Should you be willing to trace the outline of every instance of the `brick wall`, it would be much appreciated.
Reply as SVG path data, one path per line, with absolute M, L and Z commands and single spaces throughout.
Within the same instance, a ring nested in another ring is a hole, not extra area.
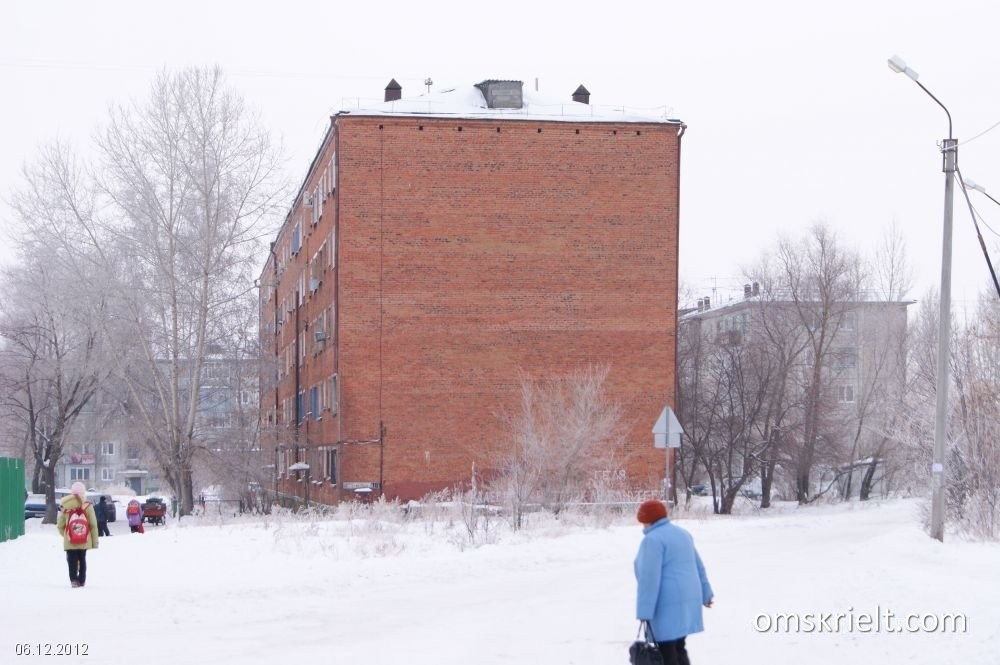
M 385 423 L 384 476 L 386 495 L 409 498 L 468 477 L 474 462 L 480 471 L 491 466 L 490 451 L 505 443 L 496 413 L 515 406 L 519 369 L 534 377 L 554 376 L 592 364 L 610 364 L 609 394 L 623 405 L 630 428 L 620 460 L 637 485 L 656 487 L 662 474 L 664 452 L 653 450 L 650 430 L 664 403 L 673 403 L 677 240 L 678 137 L 676 125 L 454 120 L 343 115 L 336 118 L 338 167 L 340 437 L 345 440 L 377 439 L 380 421 Z M 348 446 L 343 453 L 343 481 L 379 480 L 376 446 Z

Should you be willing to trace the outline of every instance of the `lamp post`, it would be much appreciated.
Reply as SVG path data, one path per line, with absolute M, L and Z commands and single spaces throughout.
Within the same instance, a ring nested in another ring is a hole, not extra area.
M 936 392 L 935 432 L 932 466 L 932 496 L 931 537 L 943 542 L 944 530 L 944 468 L 949 378 L 950 319 L 953 203 L 954 175 L 957 165 L 957 140 L 953 138 L 952 118 L 948 110 L 918 79 L 918 74 L 896 55 L 887 60 L 889 67 L 895 72 L 904 74 L 912 80 L 945 111 L 948 118 L 948 138 L 943 141 L 941 149 L 943 156 L 943 171 L 945 175 L 945 190 L 939 320 Z

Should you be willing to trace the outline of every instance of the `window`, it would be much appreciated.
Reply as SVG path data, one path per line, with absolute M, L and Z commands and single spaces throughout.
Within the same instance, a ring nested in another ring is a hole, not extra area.
M 127 457 L 130 459 L 137 459 L 139 456 L 139 451 L 137 446 L 129 445 L 127 449 Z
M 299 392 L 296 399 L 298 422 L 300 424 L 302 423 L 305 417 L 305 392 Z
M 321 189 L 323 188 L 318 183 L 314 190 L 313 194 L 314 202 L 314 210 L 313 225 L 317 224 L 323 213 L 323 201 L 325 197 Z
M 853 385 L 842 385 L 838 387 L 838 401 L 842 403 L 853 403 L 855 400 Z
M 323 476 L 331 482 L 329 483 L 336 485 L 338 478 L 338 471 L 337 467 L 338 457 L 336 449 L 327 449 L 322 452 L 323 458 Z
M 839 348 L 833 350 L 833 366 L 836 368 L 855 368 L 857 364 L 857 353 L 855 349 L 847 347 Z
M 851 311 L 852 312 L 844 312 L 841 322 L 841 329 L 845 331 L 854 331 L 856 328 L 856 316 L 855 312 Z
M 103 456 L 113 456 L 115 453 L 115 446 L 114 442 L 105 442 L 100 444 L 100 454 Z
M 90 477 L 90 469 L 86 467 L 70 467 L 70 481 L 89 481 Z
M 324 240 L 310 262 L 310 292 L 314 291 L 318 289 L 322 282 L 323 277 L 328 261 L 326 257 L 327 248 L 327 244 Z
M 296 255 L 301 250 L 302 240 L 301 227 L 301 223 L 296 223 L 292 231 L 291 246 L 291 254 Z
M 101 468 L 101 480 L 105 482 L 113 481 L 115 475 L 113 469 L 107 468 Z
M 324 309 L 312 322 L 311 326 L 312 336 L 312 353 L 314 356 L 319 354 L 324 350 L 326 343 L 329 339 L 330 334 L 328 330 L 328 309 Z
M 314 386 L 310 388 L 310 410 L 313 420 L 319 420 L 321 416 L 320 411 L 319 386 Z
M 332 268 L 336 266 L 336 232 L 335 228 L 331 231 L 328 242 L 328 250 L 329 264 Z

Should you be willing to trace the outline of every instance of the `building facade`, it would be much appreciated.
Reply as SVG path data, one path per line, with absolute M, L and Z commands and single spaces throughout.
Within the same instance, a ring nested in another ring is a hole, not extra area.
M 794 476 L 810 419 L 815 426 L 817 447 L 809 475 L 815 486 L 830 489 L 835 485 L 845 498 L 857 493 L 862 483 L 878 492 L 888 487 L 882 458 L 892 446 L 890 432 L 906 387 L 907 308 L 914 301 L 870 301 L 862 299 L 830 303 L 785 300 L 773 293 L 762 295 L 757 284 L 745 286 L 744 299 L 714 307 L 710 298 L 699 298 L 697 308 L 683 311 L 680 318 L 681 375 L 688 428 L 708 430 L 707 420 L 714 418 L 716 426 L 730 418 L 742 425 L 735 428 L 715 427 L 716 440 L 703 442 L 706 449 L 727 449 L 727 440 L 734 453 L 722 476 L 741 479 L 751 470 L 747 485 L 753 493 L 761 488 L 762 469 L 776 465 L 790 478 Z M 738 385 L 732 394 L 726 391 L 730 385 Z M 817 362 L 816 348 L 823 349 Z M 754 441 L 743 446 L 744 437 Z
M 552 377 L 590 366 L 609 366 L 608 397 L 622 405 L 628 430 L 613 473 L 637 489 L 661 486 L 664 453 L 653 448 L 650 431 L 664 404 L 673 404 L 676 325 L 679 159 L 683 126 L 679 121 L 602 111 L 589 105 L 585 88 L 558 101 L 540 100 L 513 81 L 496 81 L 407 100 L 393 80 L 382 103 L 336 114 L 276 240 L 260 278 L 262 367 L 260 392 L 263 440 L 274 448 L 274 489 L 331 504 L 363 492 L 408 499 L 451 486 L 491 467 L 490 454 L 505 436 L 498 414 L 518 405 L 519 376 Z

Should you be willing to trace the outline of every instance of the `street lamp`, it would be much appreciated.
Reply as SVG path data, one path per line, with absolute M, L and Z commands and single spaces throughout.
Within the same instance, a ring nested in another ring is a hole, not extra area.
M 945 175 L 945 191 L 940 298 L 936 393 L 935 433 L 932 466 L 932 498 L 931 537 L 943 542 L 944 528 L 944 465 L 949 375 L 950 320 L 953 204 L 954 174 L 957 166 L 957 140 L 953 138 L 951 115 L 947 108 L 919 81 L 917 72 L 908 67 L 898 55 L 888 59 L 888 65 L 893 71 L 904 74 L 912 80 L 945 111 L 948 118 L 948 138 L 943 141 L 941 149 L 943 156 L 943 171 Z

